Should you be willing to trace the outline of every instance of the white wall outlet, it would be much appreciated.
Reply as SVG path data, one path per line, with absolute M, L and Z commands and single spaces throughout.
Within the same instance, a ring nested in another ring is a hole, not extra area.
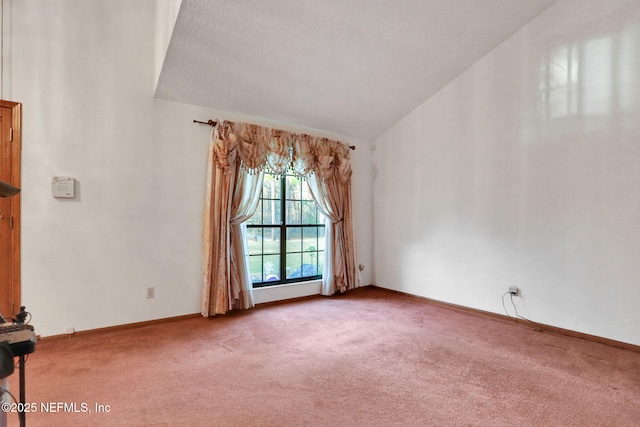
M 67 334 L 70 335 L 75 333 L 75 331 L 74 327 L 68 327 L 67 330 Z
M 148 287 L 147 290 L 147 299 L 151 299 L 154 298 L 155 290 L 155 288 L 153 287 Z
M 518 296 L 519 294 L 519 288 L 516 286 L 510 286 L 509 288 L 509 292 L 511 295 Z

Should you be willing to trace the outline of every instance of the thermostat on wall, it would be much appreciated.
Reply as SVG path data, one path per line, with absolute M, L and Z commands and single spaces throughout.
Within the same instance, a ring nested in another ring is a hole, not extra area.
M 52 193 L 53 197 L 60 198 L 75 198 L 75 179 L 71 177 L 56 176 L 52 178 Z

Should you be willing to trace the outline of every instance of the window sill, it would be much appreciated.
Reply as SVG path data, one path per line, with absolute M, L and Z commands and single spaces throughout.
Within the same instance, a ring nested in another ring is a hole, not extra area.
M 286 284 L 257 288 L 253 289 L 254 299 L 254 304 L 259 304 L 297 298 L 321 294 L 322 284 L 322 280 L 314 280 L 312 281 Z

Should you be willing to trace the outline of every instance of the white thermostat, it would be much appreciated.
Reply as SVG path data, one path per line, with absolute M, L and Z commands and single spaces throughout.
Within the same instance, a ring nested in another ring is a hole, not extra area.
M 52 178 L 52 193 L 53 197 L 60 198 L 75 198 L 75 179 L 71 177 L 56 176 Z

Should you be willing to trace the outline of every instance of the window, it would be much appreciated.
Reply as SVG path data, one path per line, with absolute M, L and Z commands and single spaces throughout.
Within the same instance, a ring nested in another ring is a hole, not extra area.
M 288 174 L 282 177 L 273 174 L 265 173 L 261 197 L 255 215 L 247 221 L 247 239 L 251 279 L 254 288 L 321 278 L 323 270 L 325 231 L 325 218 L 318 209 L 311 196 L 307 183 L 299 177 Z

